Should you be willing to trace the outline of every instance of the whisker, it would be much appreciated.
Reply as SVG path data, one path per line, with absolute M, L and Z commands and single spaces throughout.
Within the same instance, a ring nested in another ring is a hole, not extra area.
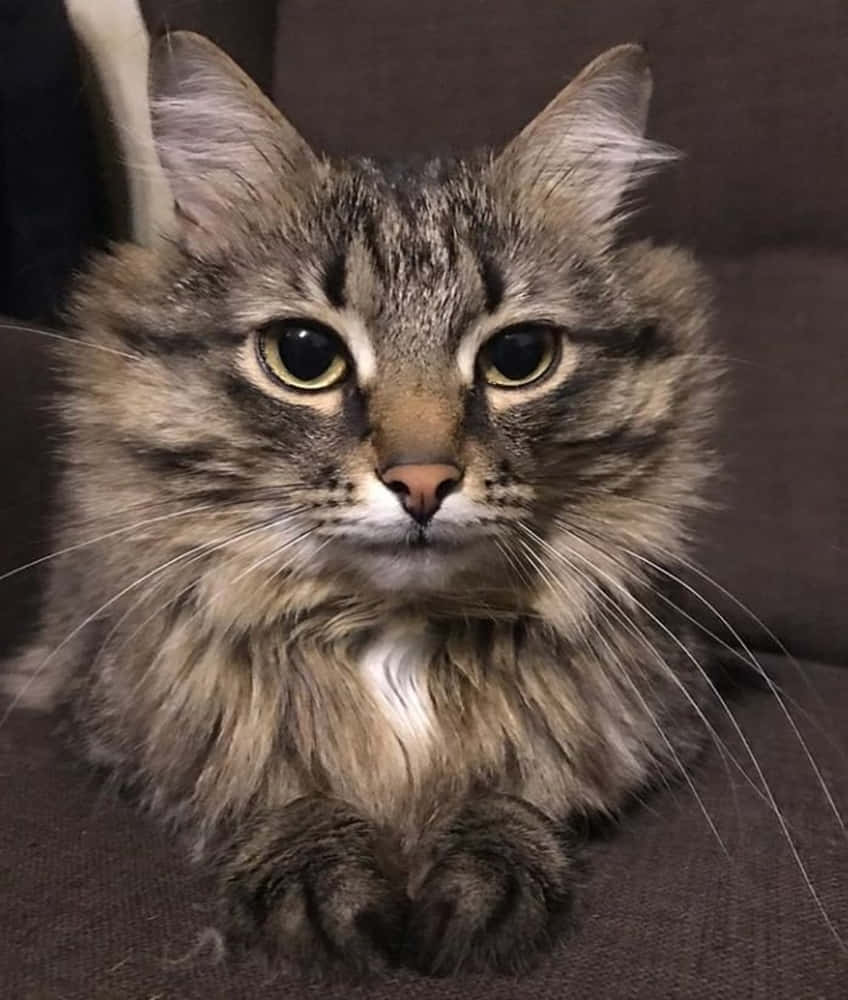
M 743 662 L 752 667 L 765 682 L 787 720 L 815 776 L 821 790 L 844 835 L 848 835 L 848 830 L 830 789 L 808 745 L 785 702 L 791 702 L 797 711 L 809 718 L 808 714 L 775 683 L 738 632 L 720 611 L 697 590 L 680 577 L 655 562 L 623 546 L 619 546 L 623 552 L 676 582 L 695 597 L 716 616 L 739 645 L 745 655 L 661 592 L 654 589 L 656 596 L 684 617 L 710 638 Z M 585 527 L 578 527 L 572 523 L 559 524 L 584 539 L 587 543 L 600 548 L 604 540 L 595 532 Z M 636 576 L 632 568 L 604 548 L 604 553 L 626 572 Z M 665 552 L 671 558 L 676 558 L 673 552 Z M 844 749 L 840 746 L 839 751 L 844 757 Z M 800 665 L 796 662 L 797 669 L 801 670 Z
M 743 650 L 746 655 L 656 588 L 651 588 L 654 594 L 713 641 L 741 662 L 752 667 L 765 680 L 775 697 L 792 705 L 794 710 L 810 722 L 827 741 L 844 759 L 846 755 L 845 748 L 834 741 L 817 720 L 769 676 L 750 648 L 728 620 L 699 592 L 680 577 L 619 544 L 620 549 L 632 557 L 648 564 L 689 591 L 718 618 Z M 596 548 L 626 572 L 646 582 L 631 566 L 616 557 L 604 547 L 604 538 L 595 531 L 583 525 L 578 527 L 571 518 L 567 523 L 556 519 L 560 525 Z M 798 662 L 793 660 L 794 667 L 822 708 L 821 699 Z M 798 731 L 795 732 L 814 770 L 819 770 Z M 654 544 L 656 548 L 685 565 L 686 561 L 674 553 Z M 840 826 L 844 828 L 844 824 L 833 802 L 832 806 Z M 827 799 L 832 802 L 832 797 L 828 789 L 822 788 Z M 784 654 L 792 661 L 791 656 L 781 644 Z M 789 716 L 790 726 L 795 729 L 794 720 Z M 773 640 L 779 644 L 777 637 L 772 635 Z
M 229 538 L 225 544 L 209 550 L 203 550 L 176 568 L 182 570 L 187 566 L 204 558 L 212 552 L 219 550 L 234 541 L 254 536 L 265 530 L 275 530 L 283 523 L 308 509 L 304 506 L 287 513 L 282 517 L 253 527 L 243 534 Z M 160 579 L 137 601 L 133 602 L 115 624 L 102 642 L 92 665 L 93 671 L 96 667 L 111 639 L 123 623 L 137 608 L 151 597 L 167 582 Z M 193 579 L 190 583 L 157 607 L 148 617 L 143 620 L 114 652 L 116 656 L 121 653 L 149 622 L 171 606 L 196 585 L 197 581 Z M 235 555 L 229 562 L 235 561 Z
M 139 361 L 143 360 L 141 355 L 126 352 L 103 345 L 93 343 L 53 331 L 48 331 L 40 327 L 10 323 L 5 321 L 0 325 L 0 329 L 11 330 L 27 334 L 34 334 L 87 347 L 123 357 L 132 361 Z
M 740 762 L 730 751 L 689 691 L 668 665 L 662 655 L 626 613 L 614 603 L 610 597 L 597 587 L 597 583 L 579 570 L 561 553 L 530 529 L 526 529 L 539 543 L 544 545 L 573 572 L 596 589 L 599 597 L 608 605 L 629 632 L 642 642 L 685 697 L 710 735 L 727 769 L 727 761 L 733 764 L 756 795 L 769 805 L 768 798 L 749 776 Z M 729 711 L 719 693 L 715 691 L 717 699 L 725 711 Z M 590 561 L 582 556 L 583 560 L 596 572 L 600 572 Z M 631 593 L 624 588 L 624 593 L 637 604 Z M 727 771 L 728 781 L 732 786 L 731 773 Z
M 178 597 L 195 585 L 194 582 L 182 591 L 178 595 L 156 609 L 153 614 L 147 617 L 120 646 L 116 652 L 118 653 L 127 646 L 143 627 L 149 623 L 154 617 L 169 607 Z M 313 527 L 302 533 L 300 535 L 275 549 L 274 555 L 278 555 L 284 549 L 310 535 L 317 529 Z M 193 621 L 201 615 L 205 609 L 197 607 L 194 612 L 184 620 L 183 624 L 186 625 Z M 285 571 L 291 564 L 292 560 L 287 560 L 283 566 L 272 575 L 271 580 L 275 579 L 278 574 Z M 261 526 L 265 528 L 276 528 L 277 524 Z M 252 569 L 260 564 L 256 563 Z
M 720 755 L 726 771 L 728 783 L 733 788 L 733 780 L 727 766 L 730 761 L 751 789 L 766 805 L 770 805 L 768 798 L 750 777 L 736 757 L 729 749 L 703 711 L 682 682 L 670 667 L 660 652 L 630 617 L 614 603 L 608 595 L 599 590 L 598 594 L 608 605 L 630 634 L 636 638 L 645 646 L 688 702 L 709 734 Z M 597 584 L 566 559 L 564 555 L 533 532 L 537 539 L 544 544 L 568 566 L 571 571 L 589 582 L 591 586 L 597 587 Z M 716 692 L 717 699 L 726 712 L 729 711 L 720 694 Z M 584 558 L 590 567 L 593 564 Z M 625 591 L 630 597 L 629 591 Z
M 516 573 L 528 586 L 532 585 L 532 578 L 523 568 L 520 561 L 509 545 L 507 540 L 495 538 L 494 541 L 497 548 L 504 558 Z
M 597 582 L 582 572 L 561 553 L 534 532 L 530 531 L 535 540 L 543 544 L 574 573 L 583 580 L 593 589 L 597 591 L 597 595 L 628 631 L 645 646 L 689 704 L 710 736 L 718 751 L 727 772 L 728 782 L 732 785 L 730 773 L 727 769 L 727 762 L 732 763 L 758 796 L 765 798 L 726 744 L 685 685 L 669 666 L 660 652 L 628 614 L 613 601 L 611 597 L 598 587 Z M 707 821 L 712 828 L 713 822 L 709 817 Z
M 10 715 L 40 674 L 61 650 L 106 610 L 127 594 L 148 580 L 160 574 L 169 568 L 185 560 L 197 552 L 211 547 L 218 542 L 221 548 L 241 536 L 238 532 L 223 539 L 217 539 L 212 543 L 204 543 L 172 558 L 155 568 L 125 587 L 89 615 L 66 636 L 48 655 L 21 686 L 0 719 L 0 729 L 4 725 Z M 254 526 L 249 531 L 257 530 Z
M 283 551 L 291 545 L 299 541 L 303 540 L 315 531 L 317 527 L 311 527 L 295 538 L 284 543 L 277 547 L 268 555 L 257 561 L 240 573 L 231 581 L 229 581 L 229 585 L 233 585 L 254 571 L 261 566 L 275 558 Z
M 730 645 L 659 591 L 654 590 L 653 593 L 708 636 L 724 647 L 735 656 L 740 658 L 746 665 L 750 665 L 749 660 L 740 654 L 738 650 Z M 734 765 L 754 793 L 768 805 L 768 798 L 763 792 L 752 780 L 736 757 L 726 752 L 726 748 L 713 729 L 699 712 L 700 717 L 710 729 L 722 758 L 727 760 Z M 654 646 L 648 642 L 641 630 L 636 629 L 635 625 L 629 617 L 622 612 L 620 618 L 626 627 L 630 623 L 629 631 L 640 639 L 653 653 L 655 657 L 659 659 L 665 668 L 670 669 Z M 609 552 L 604 551 L 604 555 L 612 560 L 625 571 L 636 577 L 640 582 L 645 583 L 644 578 L 635 573 L 633 569 L 622 561 L 614 559 Z M 573 571 L 585 579 L 589 579 L 574 567 Z M 600 592 L 601 597 L 610 603 L 610 597 Z M 732 787 L 731 775 L 728 771 L 728 779 Z M 589 539 L 584 539 L 588 544 L 594 545 Z M 684 687 L 683 692 L 688 695 Z M 614 604 L 613 609 L 618 610 Z
M 703 570 L 695 563 L 681 555 L 676 560 L 679 564 L 712 586 L 745 614 L 759 627 L 767 638 L 772 641 L 777 648 L 796 672 L 818 704 L 823 707 L 819 694 L 801 665 L 771 628 L 745 604 L 731 592 Z M 658 546 L 658 549 L 667 555 L 672 556 L 672 554 Z
M 205 502 L 181 512 L 170 512 L 166 515 L 156 515 L 132 525 L 122 525 L 99 536 L 38 557 L 24 564 L 2 572 L 0 582 L 63 555 L 126 531 L 175 516 L 181 516 L 185 513 L 206 511 L 206 516 L 223 516 L 243 507 L 255 507 L 262 502 L 277 503 L 301 492 L 305 484 L 296 483 L 244 491 L 238 498 L 229 498 L 223 502 Z M 114 510 L 87 517 L 65 517 L 60 514 L 56 515 L 56 521 L 64 531 L 79 530 L 140 510 L 148 512 L 164 507 L 172 507 L 174 500 L 169 499 L 146 499 L 135 503 L 123 505 Z M 0 510 L 20 509 L 25 503 L 30 508 L 32 500 L 27 500 Z M 205 495 L 185 496 L 184 499 L 207 499 Z
M 754 666 L 759 673 L 760 665 L 752 663 L 751 659 L 725 639 L 656 588 L 652 588 L 652 593 L 706 636 L 737 660 L 749 667 Z M 800 715 L 813 726 L 816 730 L 843 759 L 847 759 L 845 748 L 834 740 L 815 717 L 803 708 L 799 701 L 791 696 L 779 685 L 775 684 L 776 689 L 787 703 L 792 705 L 794 711 Z M 621 568 L 632 574 L 633 569 L 620 561 Z
M 814 902 L 825 924 L 842 952 L 848 954 L 848 948 L 835 927 L 812 881 L 795 842 L 789 831 L 788 825 L 778 805 L 770 784 L 741 726 L 725 703 L 708 673 L 685 645 L 666 625 L 616 579 L 593 565 L 576 550 L 573 554 L 588 564 L 592 570 L 605 578 L 612 586 L 621 591 L 676 644 L 697 669 L 723 709 L 753 766 L 799 871 Z M 561 522 L 560 526 L 570 532 L 569 528 Z
M 669 752 L 673 761 L 693 795 L 709 827 L 716 839 L 725 857 L 731 858 L 726 845 L 716 825 L 683 762 L 644 697 L 626 671 L 622 670 L 619 675 L 624 679 L 638 699 L 647 715 Z M 599 639 L 603 642 L 613 659 L 621 665 L 619 658 L 606 638 L 596 625 L 595 632 Z M 537 565 L 541 568 L 548 570 L 551 582 L 559 583 L 556 574 L 550 571 L 550 567 L 541 558 Z M 535 558 L 535 554 L 526 543 L 520 542 L 527 552 Z M 593 581 L 589 580 L 590 585 L 597 589 Z M 603 669 L 602 661 L 599 657 L 599 663 Z
M 711 611 L 728 630 L 745 654 L 749 663 L 764 680 L 784 715 L 801 747 L 824 795 L 843 833 L 848 835 L 848 830 L 818 765 L 785 702 L 783 694 L 737 631 L 718 609 L 694 588 L 681 578 L 653 561 L 636 553 L 623 549 L 626 553 L 639 560 L 681 585 Z
M 185 509 L 175 512 L 144 519 L 123 527 L 102 534 L 94 538 L 85 540 L 55 551 L 0 574 L 0 582 L 49 561 L 120 535 L 125 534 L 144 526 L 174 518 L 185 516 L 208 509 L 212 506 L 208 504 Z

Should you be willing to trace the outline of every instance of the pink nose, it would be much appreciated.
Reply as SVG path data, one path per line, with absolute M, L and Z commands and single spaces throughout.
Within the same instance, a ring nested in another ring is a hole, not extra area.
M 386 469 L 381 475 L 382 481 L 390 490 L 398 495 L 405 509 L 415 521 L 425 525 L 434 515 L 447 495 L 455 489 L 461 478 L 461 472 L 456 466 L 448 464 L 399 464 Z

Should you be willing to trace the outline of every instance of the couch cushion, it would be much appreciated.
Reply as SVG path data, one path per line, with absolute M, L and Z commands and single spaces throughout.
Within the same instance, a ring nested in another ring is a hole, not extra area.
M 725 459 L 725 475 L 712 492 L 721 509 L 703 520 L 703 559 L 710 574 L 743 601 L 798 653 L 848 665 L 848 580 L 844 569 L 848 551 L 848 347 L 844 317 L 848 316 L 848 252 L 833 253 L 801 248 L 707 261 L 716 279 L 718 316 L 715 332 L 728 367 L 727 394 L 719 446 Z M 706 597 L 717 602 L 752 642 L 763 648 L 769 645 L 768 637 L 749 617 L 703 580 L 693 580 Z
M 511 1000 L 580 997 L 620 1000 L 747 998 L 751 1000 L 844 1000 L 848 967 L 802 879 L 772 811 L 713 747 L 693 773 L 695 785 L 724 842 L 721 849 L 686 784 L 652 795 L 645 807 L 625 818 L 616 837 L 593 848 L 578 911 L 577 930 L 538 969 L 521 980 L 426 981 L 409 976 L 366 989 L 300 984 L 283 975 L 271 980 L 252 963 L 236 969 L 212 965 L 209 948 L 195 947 L 214 917 L 209 887 L 189 870 L 172 841 L 132 808 L 106 794 L 97 778 L 68 754 L 51 718 L 37 721 L 23 714 L 12 716 L 0 729 L 0 775 L 4 818 L 0 826 L 0 994 L 18 1000 L 113 1000 L 118 997 L 230 1000 L 288 997 L 333 1000 L 406 998 Z M 776 702 L 766 693 L 750 692 L 734 705 L 734 712 L 770 782 L 815 887 L 837 932 L 848 941 L 848 844 Z M 844 738 L 848 728 L 848 670 L 805 665 L 803 678 L 788 663 L 768 662 L 788 696 L 801 702 L 796 716 L 840 809 L 848 810 L 848 782 Z M 725 718 L 717 726 L 735 758 L 752 771 Z

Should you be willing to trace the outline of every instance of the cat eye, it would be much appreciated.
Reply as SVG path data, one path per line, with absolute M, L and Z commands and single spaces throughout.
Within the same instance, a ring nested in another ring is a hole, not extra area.
M 304 391 L 316 391 L 330 388 L 342 381 L 348 373 L 349 365 L 347 353 L 340 339 L 332 330 L 314 321 L 298 320 L 274 321 L 259 331 L 257 345 L 260 359 L 267 371 L 275 378 L 289 387 Z
M 512 388 L 527 385 L 544 375 L 552 366 L 556 356 L 558 340 L 554 330 L 550 327 L 542 324 L 520 324 L 508 328 L 493 336 L 482 348 L 479 358 L 480 370 L 485 380 L 491 385 L 502 388 Z

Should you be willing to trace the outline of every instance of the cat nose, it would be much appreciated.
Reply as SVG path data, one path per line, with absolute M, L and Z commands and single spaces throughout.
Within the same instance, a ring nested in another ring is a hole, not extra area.
M 397 464 L 383 471 L 380 477 L 387 488 L 398 495 L 405 510 L 420 524 L 426 524 L 436 512 L 445 498 L 456 488 L 462 477 L 460 469 L 450 464 Z

